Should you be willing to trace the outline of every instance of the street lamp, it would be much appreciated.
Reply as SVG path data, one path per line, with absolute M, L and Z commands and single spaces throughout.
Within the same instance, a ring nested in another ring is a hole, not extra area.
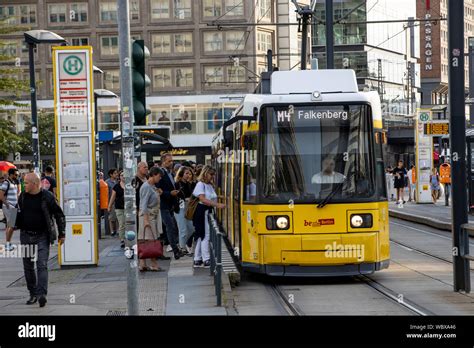
M 95 138 L 96 165 L 97 181 L 97 196 L 100 197 L 99 171 L 99 141 L 98 118 L 98 98 L 119 98 L 116 94 L 106 89 L 94 89 L 94 116 Z M 99 202 L 97 211 L 98 213 L 98 227 L 99 239 L 101 239 L 101 223 L 100 204 Z M 107 222 L 108 220 L 107 215 L 105 221 L 105 226 L 106 234 L 109 234 L 109 226 Z M 104 72 L 98 68 L 94 66 L 94 73 L 98 73 L 102 74 Z
M 39 134 L 37 111 L 37 100 L 35 76 L 34 55 L 34 49 L 37 44 L 43 43 L 62 44 L 66 42 L 66 40 L 60 36 L 52 32 L 44 30 L 32 30 L 24 33 L 25 41 L 28 45 L 29 49 L 29 61 L 30 83 L 31 106 L 32 124 L 32 145 L 33 153 L 34 169 L 37 174 L 40 172 L 39 167 Z

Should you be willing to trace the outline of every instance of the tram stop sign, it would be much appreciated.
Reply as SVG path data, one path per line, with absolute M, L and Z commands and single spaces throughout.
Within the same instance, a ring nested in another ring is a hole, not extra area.
M 429 113 L 425 112 L 421 112 L 419 115 L 419 120 L 422 122 L 428 122 L 430 118 L 430 117 Z

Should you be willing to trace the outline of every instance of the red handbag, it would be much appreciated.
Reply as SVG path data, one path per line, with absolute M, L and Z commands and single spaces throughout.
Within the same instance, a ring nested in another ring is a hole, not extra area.
M 150 259 L 157 258 L 163 256 L 163 247 L 160 241 L 158 240 L 145 240 L 141 241 L 138 241 L 138 255 L 139 259 Z

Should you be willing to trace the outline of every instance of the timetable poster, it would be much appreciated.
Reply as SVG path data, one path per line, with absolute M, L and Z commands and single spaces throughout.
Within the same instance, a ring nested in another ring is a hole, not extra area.
M 66 216 L 87 216 L 91 214 L 91 199 L 90 195 L 91 189 L 90 184 L 91 180 L 90 176 L 89 149 L 90 144 L 89 137 L 85 136 L 79 136 L 77 137 L 63 137 L 61 140 L 62 166 L 62 190 L 63 194 L 62 197 L 64 210 Z

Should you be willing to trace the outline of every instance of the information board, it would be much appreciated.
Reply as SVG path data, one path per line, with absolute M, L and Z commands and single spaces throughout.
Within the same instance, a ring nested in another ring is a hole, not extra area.
M 66 239 L 59 249 L 58 258 L 60 266 L 98 264 L 98 235 L 96 219 L 96 180 L 94 151 L 95 147 L 93 103 L 92 47 L 88 46 L 67 47 L 53 47 L 53 68 L 55 115 L 57 174 L 59 201 L 66 216 Z
M 428 124 L 431 124 L 432 116 L 431 111 L 426 109 L 419 109 L 417 113 L 416 126 L 415 124 L 416 160 L 416 174 L 417 180 L 416 185 L 417 189 L 416 200 L 417 203 L 430 203 L 432 202 L 430 186 L 430 178 L 433 161 L 433 144 L 431 135 L 425 135 L 425 129 Z

